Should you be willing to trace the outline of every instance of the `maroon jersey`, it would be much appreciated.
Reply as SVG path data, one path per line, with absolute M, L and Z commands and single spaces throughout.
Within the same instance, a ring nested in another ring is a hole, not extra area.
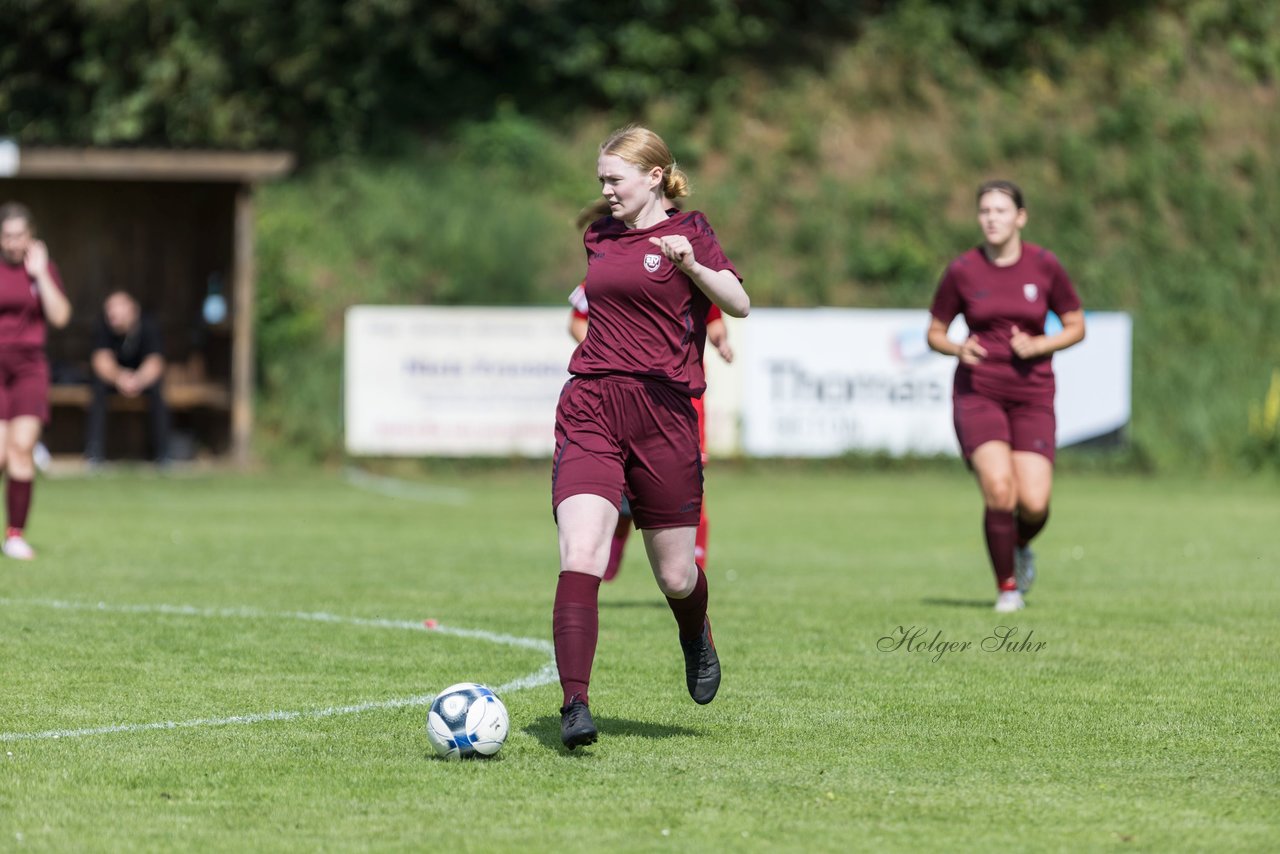
M 27 271 L 23 264 L 13 265 L 0 258 L 0 349 L 21 350 L 43 349 L 45 342 L 46 325 L 35 279 Z M 49 261 L 49 273 L 60 291 L 64 289 L 56 265 Z
M 571 292 L 568 300 L 572 307 L 572 316 L 584 320 L 589 320 L 589 304 L 585 292 L 585 280 Z M 722 320 L 723 316 L 721 309 L 712 302 L 709 308 L 706 318 L 707 326 L 717 320 Z
M 1041 247 L 1023 242 L 1020 259 L 1012 265 L 1003 268 L 990 262 L 980 247 L 969 250 L 951 263 L 939 283 L 930 311 L 933 317 L 948 325 L 958 315 L 963 315 L 971 333 L 987 351 L 987 355 L 976 367 L 961 365 L 957 370 L 957 383 L 961 383 L 963 372 L 971 372 L 975 384 L 1009 388 L 1010 383 L 1029 383 L 1034 387 L 1053 388 L 1052 355 L 1025 361 L 1013 353 L 1010 343 L 1014 327 L 1031 336 L 1043 335 L 1047 312 L 1051 310 L 1060 315 L 1081 309 L 1081 302 L 1067 274 L 1053 253 Z
M 689 239 L 697 262 L 713 270 L 736 270 L 724 254 L 709 224 L 699 211 L 680 212 L 657 224 L 643 229 L 631 229 L 614 217 L 605 217 L 590 225 L 583 238 L 588 262 L 585 287 L 590 294 L 590 320 L 587 336 L 572 356 L 568 370 L 575 375 L 625 374 L 662 381 L 690 396 L 699 397 L 706 388 L 702 360 L 708 313 L 712 303 L 699 287 L 648 240 L 652 237 L 681 234 Z

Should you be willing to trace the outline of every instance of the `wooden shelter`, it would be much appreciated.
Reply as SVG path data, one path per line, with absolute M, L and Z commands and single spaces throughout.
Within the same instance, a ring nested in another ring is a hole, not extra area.
M 45 439 L 54 454 L 83 452 L 91 341 L 104 298 L 115 289 L 131 292 L 160 325 L 169 366 L 165 389 L 174 415 L 175 437 L 185 437 L 196 449 L 245 464 L 249 458 L 253 416 L 255 270 L 253 189 L 258 182 L 284 176 L 295 162 L 289 153 L 81 149 L 19 149 L 10 144 L 0 146 L 0 200 L 19 201 L 31 209 L 39 237 L 47 243 L 75 310 L 68 329 L 50 331 L 48 348 L 52 377 L 52 418 Z M 143 421 L 129 401 L 118 399 L 110 417 L 109 442 L 138 444 Z M 226 318 L 209 322 L 202 310 L 211 291 L 219 291 L 226 303 Z

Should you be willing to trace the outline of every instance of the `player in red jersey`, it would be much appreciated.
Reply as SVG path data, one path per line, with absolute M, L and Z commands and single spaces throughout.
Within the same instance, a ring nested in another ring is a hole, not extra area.
M 603 577 L 604 582 L 612 581 L 619 571 L 626 542 L 633 526 L 629 503 L 623 495 L 618 523 L 611 541 L 609 558 Z M 706 319 L 706 339 L 728 364 L 733 361 L 733 351 L 728 340 L 728 332 L 720 308 L 712 303 Z M 571 336 L 580 343 L 585 339 L 589 320 L 589 306 L 583 282 L 570 294 L 569 301 L 572 307 L 569 328 Z M 704 494 L 703 504 L 695 539 L 695 564 L 705 572 L 709 539 L 709 525 Z M 706 441 L 706 424 L 704 398 L 691 398 L 697 413 L 701 459 L 704 469 L 707 462 Z M 673 209 L 669 214 L 678 213 Z
M 1080 300 L 1062 265 L 1050 251 L 1020 239 L 1027 217 L 1020 188 L 1008 181 L 990 181 L 977 190 L 978 218 L 984 243 L 960 256 L 947 267 L 934 296 L 927 338 L 932 350 L 959 358 L 953 389 L 954 424 L 963 455 L 975 474 L 985 502 L 984 533 L 998 588 L 997 612 L 1020 610 L 1035 573 L 1029 542 L 1043 529 L 1048 517 L 1055 449 L 1054 378 L 1051 355 L 1084 339 L 1086 326 Z M 970 337 L 958 344 L 947 338 L 950 322 L 963 313 Z M 1061 318 L 1062 331 L 1046 336 L 1045 319 L 1050 309 Z
M 628 495 L 657 582 L 676 618 L 689 693 L 698 704 L 711 702 L 720 684 L 720 665 L 707 619 L 707 576 L 694 563 L 695 535 L 701 509 L 702 485 L 697 419 L 690 397 L 700 397 L 705 387 L 702 363 L 706 315 L 713 302 L 729 315 L 743 317 L 750 311 L 749 297 L 701 212 L 670 212 L 674 200 L 688 194 L 688 183 L 662 139 L 644 127 L 629 126 L 614 132 L 600 147 L 597 166 L 602 198 L 596 205 L 603 215 L 588 227 L 583 239 L 587 258 L 586 287 L 592 298 L 588 334 L 573 354 L 556 415 L 556 448 L 552 476 L 552 505 L 559 530 L 560 570 L 553 612 L 554 645 L 563 693 L 562 742 L 570 749 L 596 741 L 597 731 L 589 710 L 588 688 L 598 635 L 598 593 L 624 493 Z
M 33 453 L 49 415 L 48 393 L 49 371 L 44 351 L 46 324 L 61 329 L 70 320 L 71 306 L 63 291 L 59 275 L 43 242 L 35 238 L 32 216 L 25 206 L 14 203 L 0 204 L 0 449 L 3 453 L 2 466 L 7 475 L 5 498 L 7 514 L 6 534 L 1 549 L 8 557 L 30 561 L 36 555 L 23 536 L 31 504 L 35 469 Z

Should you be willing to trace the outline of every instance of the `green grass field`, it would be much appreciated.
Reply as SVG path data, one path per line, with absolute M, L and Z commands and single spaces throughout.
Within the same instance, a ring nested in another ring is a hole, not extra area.
M 674 625 L 634 541 L 619 581 L 601 589 L 601 635 L 591 694 L 601 742 L 569 755 L 558 744 L 559 687 L 546 674 L 557 554 L 545 470 L 449 470 L 387 491 L 324 474 L 154 477 L 130 473 L 41 482 L 29 535 L 41 557 L 33 564 L 0 562 L 0 850 L 626 850 L 630 851 L 1257 850 L 1280 848 L 1280 582 L 1277 578 L 1280 495 L 1274 480 L 1159 480 L 1064 474 L 1057 485 L 1053 517 L 1038 547 L 1040 578 L 1024 613 L 998 618 L 981 539 L 979 498 L 965 472 L 871 473 L 839 469 L 718 467 L 709 472 L 712 613 L 726 679 L 715 703 L 698 708 L 686 695 Z M 423 732 L 424 696 L 464 679 L 505 686 L 513 733 L 495 760 L 448 763 L 431 758 Z M 903 630 L 972 646 L 943 653 L 894 645 Z M 983 650 L 1000 625 L 1014 627 L 1027 649 Z M 416 630 L 429 617 L 444 630 Z

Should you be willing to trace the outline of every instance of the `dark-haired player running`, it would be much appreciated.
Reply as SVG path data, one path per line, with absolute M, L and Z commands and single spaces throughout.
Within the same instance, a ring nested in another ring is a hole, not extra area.
M 1047 522 L 1055 451 L 1054 379 L 1051 355 L 1084 339 L 1084 314 L 1075 288 L 1053 252 L 1020 239 L 1028 217 L 1020 189 L 1008 180 L 984 183 L 977 192 L 978 216 L 984 242 L 950 262 L 934 296 L 927 342 L 934 351 L 959 357 L 954 383 L 953 400 L 955 430 L 964 456 L 975 474 L 985 502 L 984 533 L 998 588 L 996 611 L 1009 612 L 1024 608 L 1023 596 L 1036 576 L 1030 543 Z M 957 315 L 964 315 L 970 336 L 960 344 L 947 339 L 948 326 Z M 1054 335 L 1045 335 L 1045 319 L 1050 309 L 1061 318 L 1063 329 Z

